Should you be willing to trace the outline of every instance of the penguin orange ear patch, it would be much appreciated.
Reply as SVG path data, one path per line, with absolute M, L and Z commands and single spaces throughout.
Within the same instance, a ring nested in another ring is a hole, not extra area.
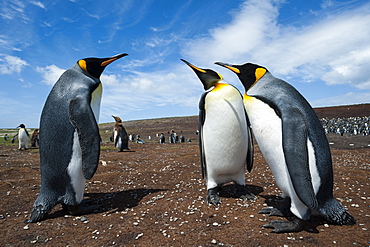
M 86 72 L 87 72 L 86 61 L 84 60 L 79 60 L 78 63 L 81 68 Z
M 257 68 L 255 71 L 256 82 L 266 73 L 266 69 L 264 68 Z

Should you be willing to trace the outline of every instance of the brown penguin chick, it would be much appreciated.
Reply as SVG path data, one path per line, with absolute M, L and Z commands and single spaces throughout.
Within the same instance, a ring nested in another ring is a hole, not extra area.
M 115 120 L 116 121 L 113 127 L 112 138 L 113 136 L 114 146 L 119 149 L 119 153 L 123 151 L 123 149 L 130 150 L 128 147 L 128 135 L 124 127 L 123 126 L 121 118 L 117 116 L 113 116 L 112 114 L 112 116 Z
M 35 129 L 32 134 L 31 137 L 31 147 L 35 147 L 39 145 L 39 137 L 38 139 L 39 134 L 39 130 L 37 129 Z

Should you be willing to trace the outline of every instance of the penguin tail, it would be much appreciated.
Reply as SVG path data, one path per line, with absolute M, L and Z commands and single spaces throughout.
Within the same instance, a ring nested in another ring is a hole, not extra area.
M 320 213 L 324 215 L 327 220 L 330 223 L 338 225 L 352 225 L 356 224 L 356 222 L 355 218 L 351 215 L 349 213 L 343 206 L 343 205 L 333 198 L 332 198 L 326 202 L 325 203 L 320 209 Z

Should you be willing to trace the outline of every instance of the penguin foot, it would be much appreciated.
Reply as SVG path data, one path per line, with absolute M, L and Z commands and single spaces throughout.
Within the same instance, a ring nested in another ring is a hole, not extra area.
M 268 216 L 277 216 L 284 217 L 285 215 L 278 209 L 274 207 L 267 207 L 263 208 L 260 212 L 259 210 L 258 214 L 268 214 Z
M 221 199 L 219 195 L 215 194 L 208 194 L 206 198 L 206 199 L 209 205 L 210 204 L 211 204 L 217 207 L 219 203 L 220 205 L 221 203 Z
M 209 188 L 206 198 L 206 200 L 208 204 L 211 204 L 217 207 L 219 203 L 220 205 L 221 203 L 221 199 L 219 195 L 219 192 L 220 188 L 218 187 L 210 189 Z
M 292 216 L 292 214 L 290 210 L 291 200 L 289 197 L 285 197 L 283 203 L 277 206 L 273 207 L 272 206 L 263 208 L 262 210 L 257 213 L 261 214 L 269 214 L 269 216 L 274 216 L 287 217 Z
M 257 213 L 262 214 L 268 214 L 268 216 L 272 216 L 287 217 L 292 216 L 292 214 L 288 208 L 288 210 L 283 208 L 275 207 L 266 207 Z
M 34 208 L 29 219 L 24 222 L 27 223 L 33 223 L 41 221 L 45 216 L 47 213 L 47 211 L 42 209 L 43 208 L 40 204 L 39 206 L 35 207 Z
M 249 200 L 253 201 L 257 200 L 257 198 L 253 193 L 248 190 L 247 189 L 245 185 L 238 185 L 237 183 L 237 190 L 236 195 L 240 198 L 245 200 Z
M 272 221 L 262 226 L 264 228 L 272 228 L 275 229 L 270 232 L 274 233 L 283 233 L 298 232 L 303 230 L 303 221 L 297 218 L 293 219 L 295 220 L 290 221 L 286 221 L 278 220 Z
M 256 201 L 257 199 L 257 197 L 252 193 L 248 191 L 247 192 L 247 193 L 240 196 L 241 199 L 245 200 Z

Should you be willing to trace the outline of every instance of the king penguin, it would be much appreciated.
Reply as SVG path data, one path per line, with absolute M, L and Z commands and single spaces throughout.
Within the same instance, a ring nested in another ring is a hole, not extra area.
M 28 149 L 28 145 L 29 133 L 28 133 L 26 128 L 24 124 L 20 124 L 18 127 L 20 128 L 18 132 L 19 146 L 19 150 L 22 150 L 23 147 L 25 151 L 26 150 Z
M 262 152 L 273 173 L 277 184 L 282 191 L 282 196 L 285 200 L 282 206 L 276 208 L 268 207 L 259 212 L 277 216 L 289 216 L 293 213 L 293 221 L 272 221 L 262 227 L 272 228 L 275 233 L 301 231 L 305 220 L 309 220 L 311 215 L 318 214 L 322 216 L 330 223 L 342 225 L 355 225 L 355 220 L 347 211 L 333 196 L 333 179 L 332 160 L 329 145 L 323 128 L 316 114 L 310 105 L 300 93 L 292 86 L 283 80 L 276 78 L 264 67 L 250 63 L 242 65 L 233 65 L 217 62 L 215 63 L 231 70 L 237 74 L 245 89 L 244 100 L 244 105 L 250 120 L 253 133 Z
M 112 134 L 115 147 L 119 149 L 119 153 L 123 151 L 123 149 L 130 150 L 128 147 L 128 135 L 122 123 L 122 121 L 120 117 L 111 115 L 115 119 L 115 123 L 113 128 L 113 132 Z
M 253 145 L 247 116 L 243 106 L 242 95 L 233 85 L 218 82 L 223 79 L 221 75 L 214 71 L 209 69 L 201 69 L 182 59 L 181 60 L 189 66 L 190 66 L 203 84 L 205 91 L 200 98 L 199 107 L 199 143 L 201 158 L 202 175 L 206 180 L 207 191 L 206 201 L 211 204 L 217 207 L 221 202 L 219 194 L 223 184 L 230 182 L 235 182 L 238 189 L 238 196 L 248 199 L 254 200 L 255 196 L 245 188 L 245 167 L 251 172 L 253 164 Z
M 40 153 L 41 185 L 40 192 L 34 204 L 30 219 L 26 222 L 36 222 L 42 220 L 57 203 L 62 203 L 64 209 L 74 215 L 86 213 L 93 208 L 82 209 L 80 204 L 83 199 L 85 181 L 92 178 L 97 168 L 100 151 L 100 138 L 98 126 L 102 88 L 100 77 L 106 66 L 118 59 L 129 54 L 124 53 L 112 57 L 104 58 L 87 58 L 79 60 L 73 67 L 65 71 L 53 87 L 45 103 L 40 120 Z

